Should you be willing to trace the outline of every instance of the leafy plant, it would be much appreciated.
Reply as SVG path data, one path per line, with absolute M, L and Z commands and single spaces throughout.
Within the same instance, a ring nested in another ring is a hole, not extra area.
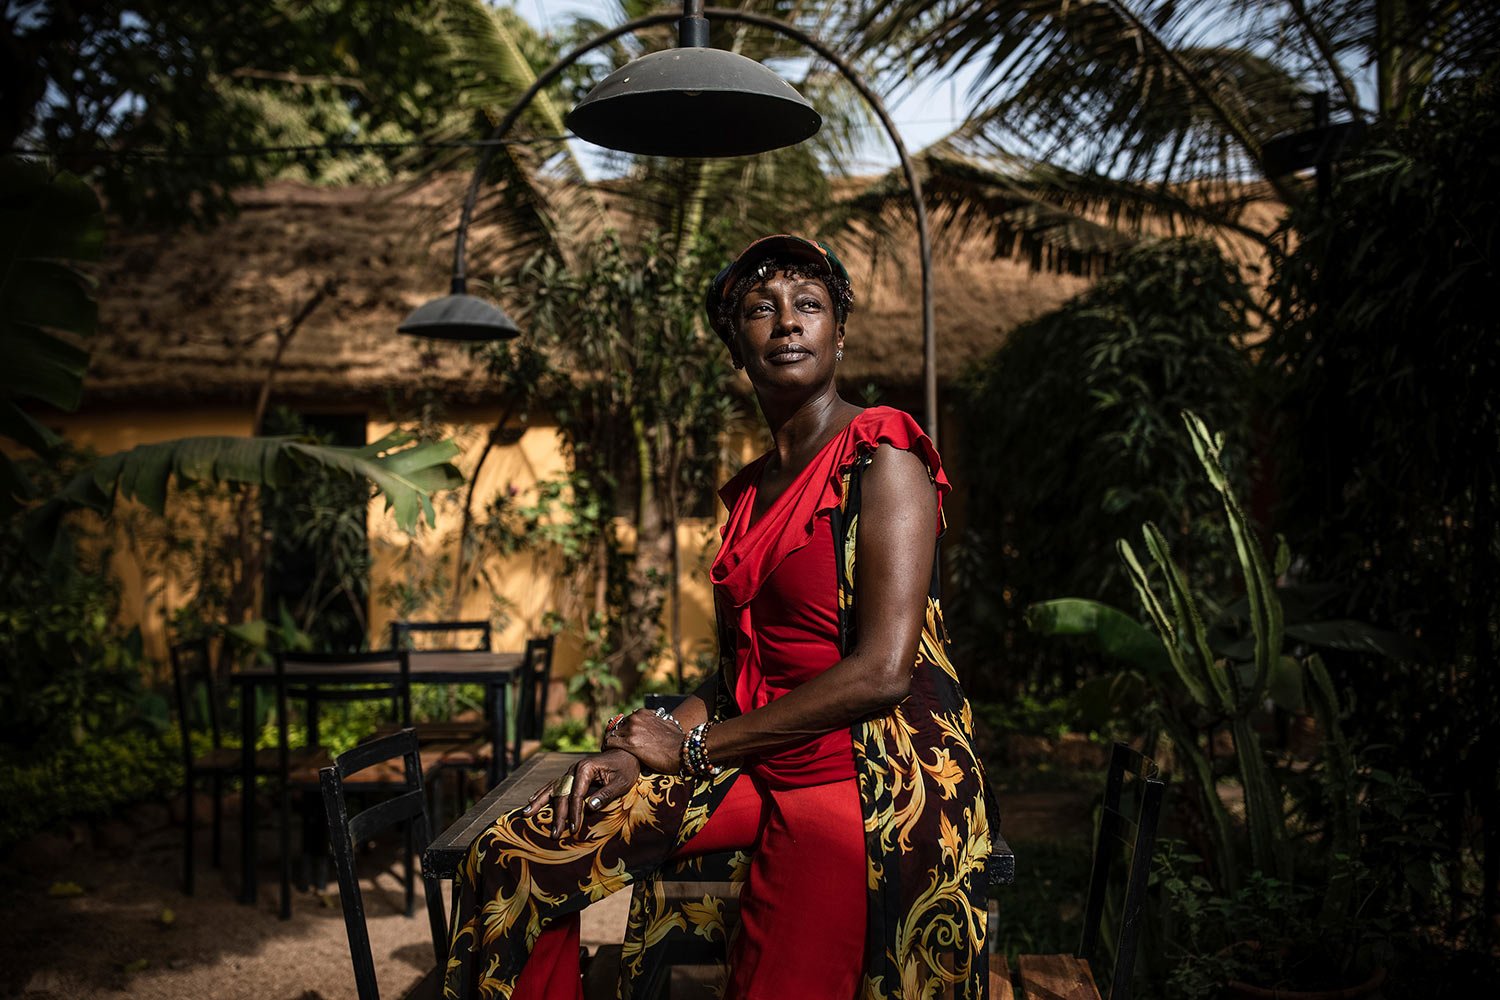
M 98 536 L 72 533 L 44 565 L 38 566 L 29 554 L 30 534 L 22 518 L 6 518 L 0 531 L 0 678 L 0 743 L 22 752 L 37 747 L 80 744 L 90 737 L 122 731 L 139 722 L 143 699 L 141 642 L 138 630 L 126 630 L 115 624 L 119 603 L 118 586 L 108 572 L 110 552 Z M 14 466 L 38 490 L 53 489 L 66 470 L 85 460 L 59 448 L 50 462 L 20 461 Z
M 616 702 L 630 697 L 646 671 L 681 648 L 680 620 L 663 612 L 679 584 L 686 556 L 677 548 L 681 521 L 711 503 L 721 461 L 720 441 L 735 411 L 727 352 L 701 325 L 701 291 L 709 269 L 720 257 L 716 242 L 700 241 L 687 250 L 673 250 L 662 238 L 648 238 L 631 247 L 613 233 L 588 246 L 574 266 L 548 255 L 533 259 L 517 280 L 531 306 L 525 318 L 538 352 L 521 358 L 508 351 L 498 363 L 524 365 L 536 384 L 536 399 L 552 411 L 564 436 L 571 468 L 564 477 L 537 483 L 531 492 L 497 498 L 465 534 L 466 565 L 482 566 L 481 555 L 528 550 L 558 578 L 558 627 L 569 629 L 583 644 L 583 667 L 569 679 L 569 695 L 586 706 L 591 725 L 598 725 Z
M 80 179 L 66 174 L 51 174 L 37 165 L 9 156 L 0 157 L 0 248 L 0 344 L 4 345 L 7 363 L 0 375 L 0 436 L 43 456 L 61 445 L 60 437 L 26 411 L 26 406 L 40 404 L 69 412 L 79 405 L 89 353 L 80 341 L 92 333 L 97 318 L 91 280 L 79 265 L 99 258 L 103 241 L 103 215 L 96 196 Z M 38 492 L 8 452 L 0 452 L 0 514 L 11 516 Z
M 0 746 L 0 797 L 7 805 L 0 817 L 0 851 L 26 837 L 71 820 L 99 820 L 132 803 L 159 798 L 181 786 L 181 754 L 175 732 L 156 733 L 134 730 L 108 735 L 100 735 L 82 743 L 54 745 L 37 752 L 20 753 L 12 746 Z
M 1371 658 L 1354 649 L 1329 656 L 1329 671 L 1360 708 L 1349 724 L 1356 740 L 1389 746 L 1389 770 L 1406 772 L 1435 793 L 1434 835 L 1411 846 L 1413 864 L 1446 868 L 1424 897 L 1400 896 L 1417 926 L 1441 926 L 1449 939 L 1465 943 L 1471 961 L 1490 953 L 1500 904 L 1500 789 L 1500 751 L 1497 623 L 1500 613 L 1500 414 L 1493 387 L 1500 378 L 1500 352 L 1495 351 L 1493 294 L 1500 254 L 1500 164 L 1491 152 L 1500 141 L 1499 83 L 1492 54 L 1488 70 L 1431 88 L 1408 123 L 1378 133 L 1366 155 L 1348 164 L 1324 202 L 1302 206 L 1286 220 L 1294 239 L 1274 262 L 1272 325 L 1260 369 L 1276 421 L 1278 518 L 1295 548 L 1321 577 L 1345 583 L 1332 603 L 1335 615 L 1383 621 L 1422 640 L 1422 649 L 1397 660 Z
M 1123 538 L 1117 546 L 1155 635 L 1115 609 L 1078 600 L 1043 603 L 1029 610 L 1028 623 L 1041 634 L 1088 634 L 1101 650 L 1131 666 L 1150 695 L 1145 715 L 1169 738 L 1169 750 L 1194 798 L 1210 885 L 1224 900 L 1219 916 L 1256 905 L 1240 896 L 1274 894 L 1288 907 L 1317 903 L 1301 917 L 1325 927 L 1349 927 L 1358 907 L 1353 866 L 1360 853 L 1359 796 L 1362 779 L 1342 728 L 1344 708 L 1319 654 L 1289 651 L 1282 598 L 1275 588 L 1273 568 L 1235 495 L 1220 459 L 1225 442 L 1192 413 L 1182 415 L 1198 463 L 1221 500 L 1243 581 L 1243 600 L 1226 607 L 1207 600 L 1173 559 L 1165 536 L 1150 522 L 1142 528 L 1150 567 Z M 1257 723 L 1269 699 L 1300 710 L 1305 703 L 1315 719 L 1321 748 L 1316 778 L 1298 787 L 1261 744 Z M 1379 648 L 1389 636 L 1345 622 L 1298 628 L 1305 638 Z M 1242 795 L 1243 823 L 1231 813 L 1219 791 L 1224 781 L 1232 780 Z M 1221 767 L 1213 756 L 1215 732 L 1227 730 L 1233 760 Z M 1297 941 L 1266 925 L 1261 960 L 1274 956 L 1277 943 Z M 1322 954 L 1345 972 L 1354 958 L 1352 946 Z M 1285 573 L 1290 558 L 1284 546 L 1278 550 L 1274 574 Z M 1315 878 L 1323 883 L 1315 895 L 1307 886 Z M 1288 810 L 1288 792 L 1297 806 Z
M 1110 275 L 1056 311 L 1015 330 L 998 351 L 966 375 L 957 397 L 965 447 L 960 470 L 977 516 L 951 556 L 955 638 L 973 663 L 986 663 L 997 643 L 1007 649 L 1007 670 L 977 674 L 972 685 L 980 698 L 1000 699 L 1028 686 L 1066 693 L 1090 672 L 1090 657 L 1034 640 L 1022 625 L 1027 605 L 1060 593 L 1079 594 L 1121 606 L 1132 598 L 1125 570 L 1105 545 L 1148 520 L 1162 525 L 1193 575 L 1209 582 L 1230 572 L 1217 496 L 1205 482 L 1196 461 L 1178 445 L 1177 414 L 1186 408 L 1205 414 L 1243 453 L 1248 424 L 1250 367 L 1241 347 L 1251 295 L 1236 271 L 1211 245 L 1191 240 L 1167 240 L 1125 254 Z

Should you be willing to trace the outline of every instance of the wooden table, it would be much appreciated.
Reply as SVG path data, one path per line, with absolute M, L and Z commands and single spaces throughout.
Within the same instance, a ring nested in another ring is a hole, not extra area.
M 475 804 L 472 808 L 431 841 L 424 853 L 422 867 L 424 878 L 451 879 L 474 841 L 503 814 L 526 804 L 537 789 L 559 778 L 586 754 L 541 751 L 528 759 Z
M 524 661 L 523 653 L 482 651 L 408 652 L 409 676 L 411 684 L 443 684 L 476 683 L 486 687 L 486 714 L 490 723 L 491 744 L 490 785 L 500 787 L 506 760 L 505 726 L 508 713 L 508 689 Z M 258 666 L 232 672 L 228 681 L 240 687 L 242 797 L 241 820 L 242 902 L 255 903 L 257 892 L 253 797 L 255 770 L 255 691 L 262 686 L 274 686 L 278 675 L 274 666 Z M 289 655 L 284 674 L 287 681 L 304 686 L 390 683 L 397 654 L 393 653 L 391 661 L 374 664 L 330 664 L 298 662 Z
M 436 880 L 452 878 L 473 842 L 503 814 L 527 803 L 537 789 L 555 781 L 571 768 L 585 754 L 542 751 L 530 758 L 480 800 L 466 813 L 431 841 L 424 854 L 422 869 L 424 877 Z M 1010 884 L 1014 881 L 1015 861 L 1013 852 L 998 831 L 993 834 L 992 851 L 987 868 L 992 884 Z

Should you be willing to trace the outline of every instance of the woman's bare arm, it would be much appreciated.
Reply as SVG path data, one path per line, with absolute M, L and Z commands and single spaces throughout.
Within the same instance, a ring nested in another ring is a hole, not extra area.
M 925 617 L 925 607 L 936 544 L 937 497 L 923 461 L 914 454 L 882 445 L 861 477 L 862 505 L 857 541 L 856 606 L 858 637 L 856 648 L 837 664 L 767 705 L 712 727 L 706 738 L 711 759 L 721 764 L 751 753 L 766 751 L 838 729 L 899 703 L 910 691 L 910 674 Z M 609 746 L 628 750 L 652 770 L 673 772 L 680 768 L 681 735 L 667 722 L 639 713 L 622 726 Z M 707 704 L 690 699 L 675 715 L 686 730 L 708 718 Z

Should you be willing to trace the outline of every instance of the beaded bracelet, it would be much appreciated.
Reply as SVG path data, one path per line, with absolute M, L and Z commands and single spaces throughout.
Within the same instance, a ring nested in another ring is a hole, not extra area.
M 681 767 L 683 776 L 698 777 L 710 777 L 718 775 L 723 769 L 711 762 L 706 746 L 706 734 L 712 723 L 704 722 L 688 732 L 683 741 L 681 752 Z
M 681 725 L 669 711 L 663 707 L 657 707 L 654 711 L 655 715 L 671 723 L 677 728 L 680 733 L 683 732 Z

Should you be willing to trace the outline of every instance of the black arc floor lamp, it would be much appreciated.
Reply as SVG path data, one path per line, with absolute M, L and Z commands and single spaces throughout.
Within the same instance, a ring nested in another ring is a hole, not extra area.
M 568 127 L 581 138 L 608 148 L 652 156 L 702 158 L 749 155 L 799 143 L 817 132 L 822 118 L 791 85 L 758 62 L 708 45 L 708 21 L 718 20 L 757 25 L 797 41 L 835 67 L 872 107 L 897 151 L 912 198 L 920 248 L 923 342 L 924 426 L 930 438 L 937 441 L 936 364 L 929 227 L 918 173 L 882 101 L 851 65 L 816 37 L 780 19 L 750 11 L 705 7 L 702 0 L 684 0 L 682 13 L 664 12 L 633 19 L 588 39 L 544 70 L 489 134 L 491 143 L 504 137 L 535 96 L 582 56 L 624 35 L 676 20 L 680 46 L 642 56 L 606 77 L 567 116 Z M 518 326 L 497 306 L 466 293 L 466 240 L 479 189 L 496 147 L 487 144 L 470 180 L 456 233 L 450 294 L 418 307 L 397 329 L 418 336 L 464 341 L 507 339 L 519 335 Z

